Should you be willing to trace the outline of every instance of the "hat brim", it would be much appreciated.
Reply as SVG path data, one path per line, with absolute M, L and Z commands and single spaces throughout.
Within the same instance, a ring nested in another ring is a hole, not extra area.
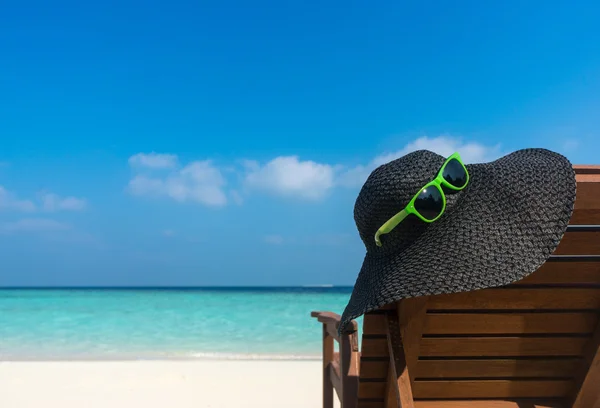
M 555 250 L 564 235 L 573 211 L 576 192 L 575 173 L 571 164 L 564 156 L 544 149 L 523 149 L 488 163 L 467 165 L 470 177 L 469 185 L 456 198 L 440 219 L 433 223 L 408 247 L 397 253 L 381 252 L 367 252 L 351 296 L 342 316 L 340 331 L 353 319 L 401 299 L 420 296 L 455 293 L 507 285 L 523 279 L 541 266 Z

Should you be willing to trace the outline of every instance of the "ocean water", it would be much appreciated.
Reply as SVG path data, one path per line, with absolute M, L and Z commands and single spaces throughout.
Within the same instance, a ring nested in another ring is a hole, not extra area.
M 312 310 L 328 310 L 341 314 L 350 296 L 351 288 L 335 288 L 227 288 L 183 289 L 80 289 L 40 290 L 0 289 L 0 360 L 111 359 L 200 359 L 207 358 L 306 359 L 319 358 L 321 351 L 321 324 L 309 317 Z

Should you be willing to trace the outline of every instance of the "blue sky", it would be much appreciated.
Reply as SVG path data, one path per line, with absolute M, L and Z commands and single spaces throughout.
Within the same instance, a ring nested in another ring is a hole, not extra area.
M 447 154 L 457 149 L 470 162 L 486 161 L 523 147 L 546 147 L 567 155 L 574 163 L 599 163 L 600 88 L 599 7 L 596 2 L 474 2 L 447 3 L 415 2 L 304 1 L 136 2 L 98 2 L 58 1 L 2 2 L 0 17 L 0 285 L 250 285 L 353 284 L 365 253 L 352 219 L 354 201 L 365 178 L 375 166 L 421 147 Z

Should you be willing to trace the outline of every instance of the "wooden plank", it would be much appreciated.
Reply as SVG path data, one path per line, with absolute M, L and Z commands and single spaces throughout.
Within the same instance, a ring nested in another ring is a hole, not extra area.
M 588 338 L 570 337 L 452 337 L 446 338 L 422 338 L 421 343 L 421 357 L 444 357 L 448 356 L 465 357 L 480 357 L 484 356 L 497 357 L 524 356 L 580 356 Z
M 362 359 L 360 367 L 360 379 L 385 379 L 388 374 L 389 360 L 375 361 L 371 361 Z
M 577 374 L 571 397 L 573 404 L 572 408 L 586 408 L 591 407 L 596 408 L 600 408 L 600 376 L 600 324 L 598 324 L 593 336 L 585 347 L 584 352 L 584 358 L 581 365 L 580 370 Z
M 600 254 L 600 231 L 581 231 L 571 232 L 567 231 L 558 246 L 552 255 L 596 255 Z
M 535 401 L 529 400 L 517 400 L 468 400 L 426 401 L 415 401 L 415 408 L 568 408 L 562 404 L 562 400 L 556 400 L 536 399 Z M 375 406 L 372 408 L 379 408 Z M 364 407 L 368 408 L 372 407 Z
M 581 174 L 576 176 L 577 182 L 577 188 L 575 205 L 573 214 L 570 221 L 571 224 L 588 225 L 600 225 L 600 175 L 596 174 Z
M 596 285 L 600 284 L 600 259 L 597 261 L 571 261 L 567 262 L 561 261 L 559 262 L 550 260 L 545 263 L 536 271 L 527 277 L 512 285 L 524 285 L 541 284 L 545 285 L 552 284 L 578 284 L 585 285 L 587 284 Z
M 420 357 L 494 357 L 535 356 L 580 356 L 583 348 L 589 338 L 585 337 L 455 337 L 429 338 L 425 337 L 421 339 Z M 385 338 L 365 338 L 363 342 L 363 357 L 388 357 L 387 342 Z
M 385 408 L 384 405 L 384 401 L 382 400 L 378 401 L 368 400 L 360 400 L 359 398 L 357 407 L 360 408 Z
M 439 295 L 430 297 L 428 309 L 449 309 L 453 310 L 466 309 L 539 309 L 553 310 L 562 309 L 600 309 L 600 288 L 585 289 L 561 288 L 529 289 L 513 288 L 515 289 L 487 289 L 455 294 Z
M 533 377 L 560 377 L 564 378 L 573 376 L 581 362 L 581 358 L 570 358 L 568 359 L 550 359 L 546 360 L 540 359 L 507 359 L 463 360 L 459 359 L 447 360 L 419 360 L 415 374 L 416 379 L 423 378 L 473 378 L 478 377 L 483 378 L 518 377 L 522 378 Z M 374 375 L 378 374 L 376 365 L 369 369 Z
M 386 387 L 385 404 L 386 408 L 414 408 L 411 384 L 404 346 L 404 342 L 400 340 L 401 328 L 401 323 L 398 316 L 389 313 L 386 320 L 386 326 L 387 334 L 386 338 L 390 357 L 388 373 L 388 379 Z
M 399 320 L 402 342 L 402 346 L 404 350 L 408 372 L 410 373 L 415 371 L 419 356 L 420 350 L 420 343 L 422 336 L 427 310 L 428 296 L 422 296 L 413 298 L 405 299 L 397 303 L 397 315 Z M 410 375 L 410 381 L 411 387 L 414 383 L 414 378 Z
M 336 361 L 330 363 L 328 368 L 329 370 L 329 377 L 335 391 L 339 398 L 343 398 L 342 389 L 342 383 L 339 365 Z
M 598 314 L 593 312 L 587 313 L 531 313 L 472 314 L 466 313 L 447 314 L 429 313 L 425 322 L 424 334 L 430 334 L 550 334 L 593 333 L 598 320 Z
M 357 325 L 355 321 L 353 321 L 351 334 L 341 334 L 339 347 L 341 378 L 342 383 L 340 400 L 345 408 L 356 408 L 358 393 L 359 369 L 358 334 L 356 333 Z
M 358 394 L 360 399 L 380 399 L 383 401 L 384 396 L 386 392 L 386 381 L 368 382 L 361 381 L 359 384 L 359 390 Z
M 366 358 L 379 357 L 377 358 L 385 357 L 389 357 L 388 347 L 387 344 L 387 340 L 385 337 L 373 338 L 363 337 L 362 346 L 361 357 Z
M 363 323 L 363 335 L 386 335 L 386 314 L 368 314 L 364 316 Z
M 327 324 L 323 322 L 322 335 L 323 342 L 322 345 L 323 360 L 322 375 L 322 384 L 323 388 L 322 393 L 322 398 L 323 408 L 333 408 L 333 384 L 330 375 L 330 365 L 334 360 L 335 356 L 334 351 L 334 338 L 329 335 L 327 328 Z
M 572 166 L 576 174 L 576 175 L 585 174 L 600 174 L 600 164 L 578 164 Z
M 487 334 L 502 333 L 510 334 L 527 333 L 592 333 L 598 320 L 597 312 L 581 313 L 539 313 L 531 312 L 478 314 L 466 313 L 439 313 L 431 312 L 426 315 L 423 334 Z M 385 335 L 385 315 L 371 315 L 365 317 L 365 334 L 374 335 Z
M 523 380 L 519 381 L 511 380 L 451 380 L 447 381 L 439 380 L 433 381 L 416 381 L 414 393 L 416 398 L 444 399 L 449 398 L 553 398 L 564 397 L 571 390 L 572 382 L 567 380 Z
M 598 225 L 600 222 L 600 209 L 579 209 L 574 211 L 570 220 L 570 225 Z

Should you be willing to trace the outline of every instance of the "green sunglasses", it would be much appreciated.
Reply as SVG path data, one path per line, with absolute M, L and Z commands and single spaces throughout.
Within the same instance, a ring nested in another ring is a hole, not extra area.
M 410 214 L 414 214 L 423 221 L 429 223 L 436 221 L 444 213 L 446 205 L 446 200 L 444 188 L 449 192 L 456 192 L 462 190 L 468 185 L 469 179 L 469 175 L 467 170 L 458 153 L 455 153 L 447 158 L 434 180 L 426 184 L 412 199 L 403 210 L 396 214 L 381 226 L 377 231 L 375 235 L 375 239 L 377 246 L 382 246 L 380 239 L 381 235 L 389 233 Z

